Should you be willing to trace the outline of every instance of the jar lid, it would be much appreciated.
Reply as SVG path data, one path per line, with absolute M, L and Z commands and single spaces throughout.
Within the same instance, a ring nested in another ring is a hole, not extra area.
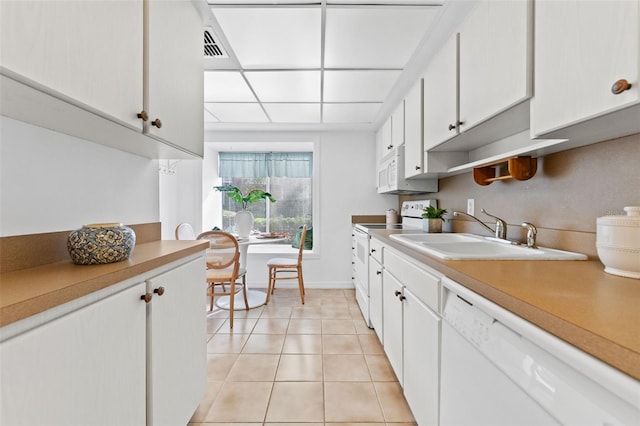
M 619 215 L 605 216 L 597 218 L 597 224 L 600 225 L 626 226 L 631 227 L 640 227 L 640 206 L 628 206 L 623 208 L 627 215 Z

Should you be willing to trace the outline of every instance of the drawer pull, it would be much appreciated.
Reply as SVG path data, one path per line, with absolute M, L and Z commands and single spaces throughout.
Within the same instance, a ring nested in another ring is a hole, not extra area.
M 157 118 L 153 121 L 150 123 L 154 126 L 158 128 L 158 129 L 162 127 L 162 125 L 161 120 Z
M 454 130 L 455 128 L 456 130 L 456 126 L 452 124 L 449 124 L 448 129 L 450 131 Z
M 376 271 L 377 276 L 378 275 L 381 275 L 382 273 L 382 271 L 378 271 L 380 270 Z
M 145 295 L 140 296 L 140 299 L 146 301 L 144 302 L 148 304 L 152 299 L 152 294 L 148 293 L 144 294 Z
M 369 250 L 372 252 L 370 253 L 373 253 L 377 250 L 374 249 Z
M 623 93 L 624 91 L 629 90 L 632 86 L 628 81 L 624 79 L 619 79 L 621 80 L 616 81 L 611 88 L 611 92 L 616 95 L 619 94 Z
M 157 296 L 162 296 L 165 292 L 165 288 L 161 286 L 156 289 L 154 289 L 154 293 L 157 294 L 159 295 Z
M 401 294 L 401 292 L 397 290 L 394 292 L 395 297 L 396 296 L 402 295 Z

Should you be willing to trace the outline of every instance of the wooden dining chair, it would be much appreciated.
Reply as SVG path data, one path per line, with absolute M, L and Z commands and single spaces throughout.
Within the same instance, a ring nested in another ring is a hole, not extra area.
M 277 280 L 297 280 L 299 288 L 302 304 L 304 304 L 304 296 L 305 294 L 302 267 L 302 261 L 305 239 L 308 226 L 304 225 L 301 233 L 300 246 L 297 259 L 293 258 L 272 258 L 267 263 L 269 273 L 267 293 L 265 305 L 269 302 L 270 296 L 275 291 L 275 285 Z
M 176 227 L 175 232 L 175 236 L 176 240 L 195 240 L 196 236 L 195 232 L 192 226 L 188 223 L 181 223 Z
M 235 295 L 242 291 L 245 305 L 245 309 L 249 309 L 247 297 L 245 277 L 245 272 L 240 270 L 240 255 L 239 246 L 236 238 L 232 234 L 222 231 L 206 231 L 197 236 L 198 240 L 209 239 L 209 247 L 206 254 L 206 262 L 207 266 L 206 277 L 208 285 L 207 288 L 207 295 L 210 299 L 210 307 L 209 312 L 213 310 L 215 297 L 224 296 L 229 296 L 229 318 L 230 328 L 233 328 L 235 301 Z M 236 282 L 242 275 L 242 283 Z

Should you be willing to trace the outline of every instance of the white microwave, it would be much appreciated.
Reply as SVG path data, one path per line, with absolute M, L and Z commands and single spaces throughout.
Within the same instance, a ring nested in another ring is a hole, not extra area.
M 404 145 L 400 145 L 385 155 L 382 160 L 379 166 L 377 176 L 377 191 L 381 194 L 408 194 L 429 193 L 438 191 L 438 179 L 404 179 Z

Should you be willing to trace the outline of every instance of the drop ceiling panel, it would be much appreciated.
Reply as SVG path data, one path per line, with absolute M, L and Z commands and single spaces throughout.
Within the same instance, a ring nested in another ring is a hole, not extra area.
M 319 68 L 321 64 L 321 10 L 320 6 L 244 7 L 214 7 L 212 9 L 214 15 L 217 19 L 242 67 L 246 69 L 257 69 L 274 68 L 278 69 L 295 68 Z
M 245 75 L 253 88 L 258 98 L 262 102 L 320 102 L 320 81 L 321 75 L 320 71 L 276 71 L 254 72 L 246 71 Z
M 378 70 L 354 71 L 349 70 L 345 71 L 325 71 L 324 76 L 324 102 L 383 102 L 386 98 L 400 74 L 400 71 Z
M 223 123 L 262 123 L 270 121 L 258 103 L 206 103 L 205 107 Z
M 320 103 L 311 104 L 289 103 L 265 103 L 263 105 L 269 115 L 274 123 L 320 123 Z
M 253 94 L 243 78 L 240 72 L 236 71 L 204 71 L 204 98 L 205 102 L 255 102 L 256 98 Z
M 220 121 L 214 116 L 205 108 L 204 109 L 204 123 L 215 123 Z
M 352 104 L 323 104 L 323 123 L 371 123 L 375 118 L 377 113 L 382 105 L 382 103 L 356 103 Z
M 426 30 L 435 17 L 438 7 L 406 7 L 373 6 L 369 7 L 327 7 L 326 17 L 325 68 L 404 68 L 422 39 Z

